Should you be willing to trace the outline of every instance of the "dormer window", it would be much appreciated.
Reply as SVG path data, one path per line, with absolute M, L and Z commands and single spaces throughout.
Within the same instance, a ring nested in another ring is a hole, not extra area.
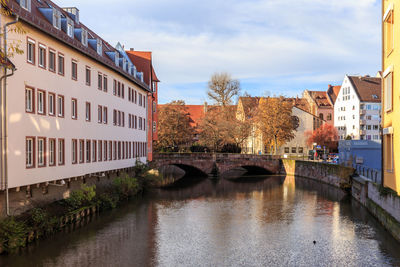
M 119 66 L 119 53 L 117 52 L 115 52 L 115 65 L 118 66 Z
M 100 39 L 97 39 L 97 53 L 100 55 L 102 55 L 102 43 Z
M 123 70 L 127 71 L 126 70 L 126 58 L 123 58 L 123 66 L 122 64 Z
M 74 22 L 73 20 L 68 18 L 67 21 L 67 33 L 69 37 L 73 38 L 74 36 Z
M 82 29 L 82 33 L 81 31 L 82 36 L 81 41 L 82 39 L 82 43 L 84 46 L 88 46 L 88 33 L 86 29 Z
M 61 29 L 61 13 L 60 11 L 55 9 L 54 7 L 53 9 L 53 26 L 58 29 Z
M 31 0 L 20 0 L 19 3 L 20 1 L 20 6 L 25 9 L 29 11 L 31 11 Z

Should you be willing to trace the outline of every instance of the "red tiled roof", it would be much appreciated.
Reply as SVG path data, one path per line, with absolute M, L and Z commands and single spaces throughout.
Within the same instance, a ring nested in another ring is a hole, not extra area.
M 367 102 L 377 102 L 375 103 L 381 102 L 381 78 L 372 77 L 364 76 L 348 76 L 349 79 L 357 93 L 360 99 L 360 101 Z
M 20 20 L 44 32 L 48 35 L 69 46 L 96 61 L 117 72 L 126 78 L 130 80 L 145 90 L 150 91 L 149 86 L 139 80 L 123 70 L 123 68 L 115 65 L 113 61 L 104 53 L 109 52 L 114 52 L 118 51 L 88 28 L 80 21 L 79 24 L 75 24 L 75 28 L 82 28 L 88 30 L 88 38 L 99 38 L 102 42 L 102 55 L 97 54 L 97 52 L 88 45 L 86 48 L 75 36 L 72 38 L 67 35 L 63 30 L 56 29 L 45 17 L 39 10 L 39 8 L 50 8 L 50 6 L 61 12 L 65 16 L 72 19 L 69 15 L 69 13 L 65 11 L 53 2 L 49 0 L 43 1 L 31 0 L 31 10 L 30 12 L 20 7 L 19 3 L 15 0 L 9 0 L 8 7 L 14 13 L 18 15 Z
M 150 74 L 152 77 L 151 76 L 153 82 L 154 81 L 159 82 L 159 81 L 152 66 L 152 52 L 144 51 L 134 51 L 128 50 L 124 52 L 126 52 L 128 56 L 134 64 L 139 72 L 143 72 L 144 76 L 144 82 L 150 86 L 151 86 L 150 81 Z
M 334 105 L 336 101 L 338 95 L 341 88 L 340 84 L 339 86 L 335 86 L 329 85 L 328 87 L 327 94 L 330 99 L 332 103 L 332 105 Z
M 190 120 L 191 126 L 196 127 L 200 124 L 201 120 L 204 118 L 205 112 L 205 106 L 203 105 L 186 105 L 186 107 L 190 117 Z
M 323 91 L 309 91 L 310 94 L 313 99 L 319 108 L 329 107 L 333 107 L 332 106 L 328 98 L 327 92 Z

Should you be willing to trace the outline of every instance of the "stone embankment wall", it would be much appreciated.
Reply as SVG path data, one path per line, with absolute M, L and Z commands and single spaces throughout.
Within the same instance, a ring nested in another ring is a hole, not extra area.
M 361 178 L 357 178 L 353 180 L 352 189 L 352 193 L 353 197 L 366 207 L 395 238 L 400 242 L 400 197 L 396 193 L 382 187 L 370 181 Z
M 354 169 L 338 165 L 327 164 L 318 162 L 303 161 L 297 160 L 283 159 L 281 173 L 288 175 L 293 175 L 312 179 L 344 189 L 350 188 L 351 180 L 350 176 L 354 173 Z

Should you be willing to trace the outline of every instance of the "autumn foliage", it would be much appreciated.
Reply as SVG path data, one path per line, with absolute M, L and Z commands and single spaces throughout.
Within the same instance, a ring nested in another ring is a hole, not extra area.
M 325 123 L 316 130 L 314 131 L 308 131 L 305 133 L 307 140 L 307 145 L 312 146 L 314 142 L 322 147 L 326 147 L 330 150 L 336 150 L 337 148 L 337 143 L 338 131 L 333 125 Z

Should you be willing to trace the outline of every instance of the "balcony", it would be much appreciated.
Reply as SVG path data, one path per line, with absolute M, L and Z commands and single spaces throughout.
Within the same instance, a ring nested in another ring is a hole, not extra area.
M 362 109 L 360 109 L 360 115 L 365 115 L 366 114 L 366 110 Z
M 360 125 L 366 125 L 366 120 L 360 120 Z

